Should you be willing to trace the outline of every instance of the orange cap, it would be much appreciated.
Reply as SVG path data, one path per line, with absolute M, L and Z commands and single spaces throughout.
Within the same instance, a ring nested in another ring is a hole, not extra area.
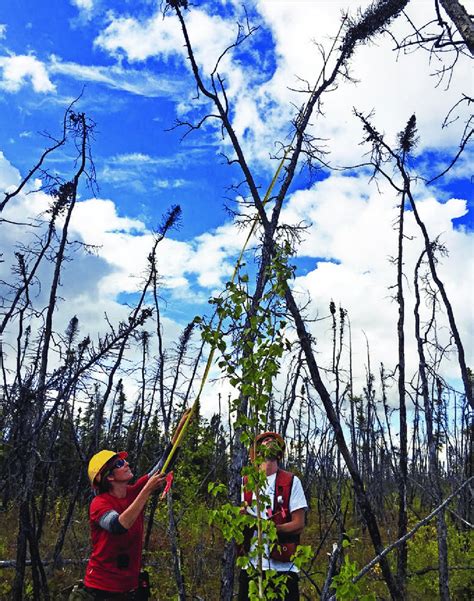
M 255 461 L 255 450 L 264 440 L 268 438 L 272 439 L 277 442 L 278 446 L 279 446 L 281 451 L 281 455 L 283 456 L 286 447 L 285 442 L 282 436 L 275 432 L 265 432 L 256 436 L 255 440 L 250 449 L 249 453 L 251 461 Z

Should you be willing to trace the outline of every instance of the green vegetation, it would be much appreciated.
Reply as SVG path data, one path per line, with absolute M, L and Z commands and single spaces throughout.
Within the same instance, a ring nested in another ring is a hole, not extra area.
M 215 499 L 204 491 L 198 493 L 180 475 L 181 462 L 177 467 L 174 491 L 176 514 L 179 518 L 179 531 L 182 554 L 182 567 L 189 598 L 196 594 L 207 601 L 219 599 L 220 565 L 224 541 L 219 528 L 208 526 L 216 506 Z M 337 599 L 345 601 L 388 598 L 378 565 L 354 586 L 349 581 L 372 557 L 369 540 L 357 524 L 348 519 L 347 528 L 351 535 L 351 544 L 344 549 L 344 557 L 339 574 L 334 580 L 337 584 Z M 430 524 L 420 530 L 409 542 L 409 569 L 408 592 L 410 601 L 425 601 L 438 598 L 436 574 L 437 555 L 435 526 Z M 154 600 L 165 601 L 177 598 L 173 573 L 171 552 L 167 532 L 167 509 L 165 503 L 160 503 L 155 518 L 156 525 L 153 532 L 149 551 L 143 556 L 152 577 Z M 450 584 L 453 599 L 461 601 L 472 599 L 474 592 L 472 575 L 474 535 L 469 531 L 460 529 L 450 522 L 448 532 Z M 89 540 L 86 500 L 77 507 L 62 556 L 77 561 L 88 558 Z M 0 560 L 11 559 L 15 555 L 17 511 L 12 507 L 0 514 Z M 53 599 L 66 587 L 82 576 L 85 564 L 67 564 L 47 574 Z M 42 548 L 45 557 L 50 556 L 69 500 L 63 497 L 56 500 L 54 514 L 48 514 L 46 521 L 48 527 L 44 534 Z M 321 515 L 313 502 L 302 541 L 314 551 L 321 540 L 320 522 L 325 529 L 329 517 L 324 511 Z M 327 560 L 338 534 L 334 530 L 307 573 L 321 589 L 327 570 Z M 0 599 L 9 600 L 14 569 L 3 569 L 0 581 Z M 311 599 L 318 598 L 315 588 L 304 575 L 301 580 L 301 591 Z M 387 509 L 385 523 L 387 531 L 396 526 L 396 512 Z M 25 601 L 34 598 L 25 592 Z M 350 509 L 347 516 L 354 515 Z

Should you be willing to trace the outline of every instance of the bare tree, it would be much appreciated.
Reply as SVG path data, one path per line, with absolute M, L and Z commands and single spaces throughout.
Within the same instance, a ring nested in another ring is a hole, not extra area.
M 419 360 L 419 373 L 421 385 L 421 395 L 423 399 L 424 413 L 426 426 L 429 461 L 430 484 L 433 488 L 435 505 L 441 505 L 443 495 L 441 486 L 436 441 L 434 436 L 432 402 L 429 395 L 428 378 L 428 367 L 424 348 L 427 341 L 427 332 L 422 336 L 419 308 L 421 300 L 419 286 L 419 271 L 425 252 L 424 250 L 416 264 L 414 280 L 416 302 L 414 310 L 415 318 L 415 331 Z M 439 581 L 440 599 L 446 601 L 450 599 L 449 588 L 449 577 L 447 543 L 447 529 L 444 510 L 441 510 L 437 515 L 438 548 L 439 554 Z
M 263 236 L 259 274 L 257 278 L 253 303 L 258 303 L 265 283 L 265 268 L 278 246 L 278 227 L 281 208 L 301 157 L 311 161 L 321 160 L 321 152 L 306 132 L 310 119 L 317 110 L 321 97 L 341 74 L 347 75 L 347 64 L 358 43 L 364 43 L 383 28 L 404 9 L 408 2 L 376 2 L 356 21 L 347 21 L 341 40 L 335 66 L 323 76 L 313 90 L 308 89 L 308 101 L 299 111 L 293 123 L 295 131 L 291 144 L 284 147 L 285 151 L 280 165 L 284 170 L 277 192 L 273 196 L 271 187 L 263 199 L 230 120 L 230 109 L 223 79 L 219 76 L 219 64 L 224 55 L 244 42 L 255 31 L 247 22 L 246 29 L 240 26 L 236 42 L 222 53 L 207 80 L 197 64 L 183 14 L 184 3 L 168 1 L 168 7 L 175 10 L 180 22 L 191 66 L 198 90 L 212 105 L 216 112 L 209 112 L 195 124 L 182 121 L 177 124 L 186 128 L 186 134 L 198 129 L 208 120 L 216 120 L 230 140 L 235 156 L 228 161 L 238 163 L 242 170 L 250 197 L 257 212 Z M 320 397 L 332 428 L 340 452 L 352 477 L 358 503 L 370 533 L 375 548 L 379 554 L 384 546 L 375 515 L 353 456 L 346 443 L 339 414 L 338 402 L 334 403 L 324 384 L 312 347 L 312 340 L 291 290 L 287 287 L 285 295 L 288 310 L 294 322 L 311 381 Z M 398 328 L 399 336 L 399 382 L 401 446 L 400 453 L 400 517 L 399 528 L 400 538 L 406 533 L 407 521 L 406 491 L 408 467 L 403 331 L 404 314 L 402 285 L 403 213 L 405 199 L 412 200 L 408 177 L 401 189 L 397 188 L 403 195 L 401 202 L 398 266 L 398 298 L 400 313 Z M 404 589 L 406 577 L 406 546 L 401 544 L 399 554 L 399 582 L 396 583 L 387 562 L 381 562 L 382 572 L 393 599 L 405 598 Z M 237 446 L 234 454 L 231 498 L 236 501 L 238 476 L 243 461 L 241 447 Z M 232 557 L 225 563 L 221 599 L 230 599 Z M 464 381 L 466 370 L 461 342 L 455 328 L 454 317 L 450 322 L 456 341 Z M 271 197 L 273 204 L 271 212 L 267 213 L 267 202 Z M 399 168 L 403 169 L 403 156 L 398 154 Z M 245 414 L 246 406 L 244 398 L 239 410 Z M 375 439 L 371 443 L 375 451 Z
M 434 249 L 434 243 L 430 238 L 426 227 L 419 214 L 415 198 L 412 192 L 412 178 L 406 168 L 401 154 L 390 147 L 383 137 L 372 125 L 368 119 L 356 111 L 356 115 L 361 119 L 366 133 L 366 141 L 371 143 L 373 148 L 372 163 L 376 171 L 386 178 L 397 192 L 405 194 L 422 235 L 426 253 L 432 277 L 441 295 L 458 354 L 458 360 L 466 398 L 473 409 L 474 404 L 465 356 L 464 347 L 457 326 L 453 310 L 444 285 L 438 274 Z M 385 171 L 385 165 L 392 160 L 403 182 L 399 184 Z M 460 147 L 462 151 L 474 133 L 474 129 L 468 127 L 464 133 Z M 411 128 L 411 135 L 414 136 L 416 131 L 416 118 L 412 116 L 407 127 Z

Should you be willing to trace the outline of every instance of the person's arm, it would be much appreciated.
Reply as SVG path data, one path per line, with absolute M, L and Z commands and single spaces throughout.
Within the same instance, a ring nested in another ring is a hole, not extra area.
M 153 492 L 161 487 L 165 482 L 166 476 L 164 475 L 156 474 L 149 477 L 148 481 L 128 508 L 119 515 L 118 520 L 121 526 L 127 530 L 133 525 L 143 510 L 148 499 Z
M 277 533 L 282 534 L 300 534 L 303 530 L 305 526 L 305 509 L 301 508 L 294 511 L 291 515 L 291 519 L 289 522 L 277 525 L 276 526 Z

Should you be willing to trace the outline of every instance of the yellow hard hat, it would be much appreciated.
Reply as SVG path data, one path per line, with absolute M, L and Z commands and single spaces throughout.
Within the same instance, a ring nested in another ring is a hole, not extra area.
M 284 455 L 286 445 L 284 440 L 282 436 L 275 432 L 264 432 L 256 436 L 254 443 L 250 448 L 250 453 L 249 451 L 251 461 L 255 461 L 255 447 L 258 447 L 265 439 L 269 438 L 274 440 L 279 448 L 282 456 Z
M 88 466 L 88 476 L 92 486 L 96 485 L 95 479 L 102 469 L 112 458 L 116 457 L 124 459 L 129 455 L 126 451 L 117 452 L 109 450 L 102 450 L 94 455 L 90 460 Z

